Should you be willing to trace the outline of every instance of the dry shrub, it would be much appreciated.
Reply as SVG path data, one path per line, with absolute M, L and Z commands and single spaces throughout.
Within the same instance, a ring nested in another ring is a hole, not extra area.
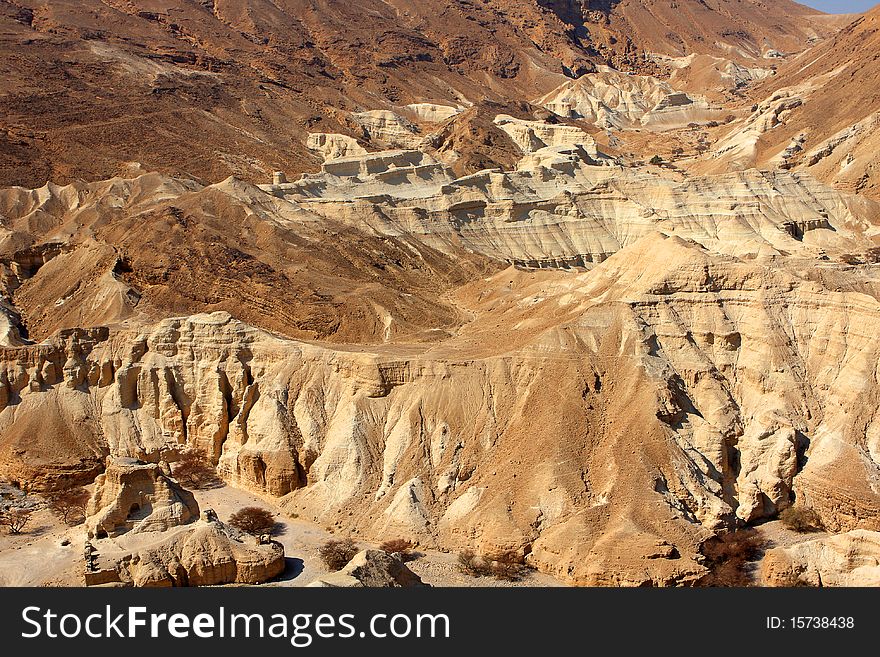
M 413 547 L 412 541 L 400 538 L 385 541 L 380 546 L 381 550 L 389 554 L 399 554 L 402 558 L 410 555 Z
M 784 526 L 791 530 L 802 533 L 807 533 L 821 531 L 823 527 L 821 519 L 813 509 L 795 505 L 784 510 L 779 514 L 779 518 Z
M 176 461 L 171 464 L 173 475 L 183 486 L 196 489 L 212 488 L 219 484 L 220 480 L 213 465 L 209 461 L 205 455 L 195 450 L 190 449 L 181 453 Z
M 705 542 L 701 549 L 706 559 L 706 564 L 710 571 L 699 583 L 704 586 L 721 587 L 747 587 L 755 585 L 749 570 L 748 564 L 758 559 L 762 554 L 764 547 L 764 543 L 757 532 L 753 529 L 743 529 L 715 537 Z
M 358 552 L 359 549 L 354 541 L 350 538 L 340 540 L 336 539 L 327 540 L 319 549 L 319 553 L 322 561 L 329 571 L 338 571 L 347 565 Z
M 458 554 L 458 566 L 460 571 L 472 577 L 490 576 L 502 581 L 517 581 L 523 577 L 528 570 L 517 553 L 513 551 L 505 551 L 483 556 L 477 555 L 472 551 L 467 550 Z
M 249 534 L 255 535 L 270 534 L 275 531 L 276 525 L 273 514 L 268 510 L 258 507 L 244 507 L 230 516 L 228 524 L 234 527 Z
M 91 495 L 87 490 L 81 487 L 74 487 L 52 493 L 49 497 L 48 502 L 49 508 L 66 524 L 73 526 L 80 524 L 85 521 L 86 513 L 86 507 Z
M 490 576 L 491 570 L 488 561 L 476 555 L 473 551 L 466 550 L 459 553 L 457 562 L 459 570 L 465 574 L 473 577 Z

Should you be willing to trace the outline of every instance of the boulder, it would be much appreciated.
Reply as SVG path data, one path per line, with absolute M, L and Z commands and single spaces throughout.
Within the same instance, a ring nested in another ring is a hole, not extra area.
M 359 553 L 340 571 L 323 576 L 306 586 L 314 587 L 355 588 L 361 587 L 374 588 L 387 588 L 429 586 L 422 582 L 421 578 L 410 570 L 400 559 L 381 550 L 364 550 Z

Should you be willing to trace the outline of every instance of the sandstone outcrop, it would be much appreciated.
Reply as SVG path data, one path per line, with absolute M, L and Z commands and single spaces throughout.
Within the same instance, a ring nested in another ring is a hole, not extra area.
M 284 549 L 282 545 L 273 541 L 264 541 L 241 534 L 218 521 L 211 511 L 207 510 L 201 519 L 191 525 L 170 530 L 162 534 L 161 540 L 142 547 L 135 546 L 129 554 L 103 554 L 108 548 L 99 547 L 101 554 L 93 570 L 86 573 L 86 582 L 146 587 L 207 586 L 222 584 L 261 584 L 277 576 L 285 569 Z
M 131 458 L 109 457 L 103 473 L 96 478 L 95 490 L 86 510 L 86 525 L 89 538 L 103 538 L 116 536 L 124 533 L 161 532 L 196 520 L 199 516 L 199 508 L 194 496 L 171 478 L 170 470 L 165 463 L 144 463 Z
M 340 571 L 322 576 L 306 586 L 311 587 L 350 588 L 390 588 L 426 586 L 418 575 L 414 573 L 398 558 L 380 550 L 365 550 L 360 552 Z
M 880 532 L 860 530 L 854 530 L 846 533 L 803 542 L 790 547 L 770 549 L 763 559 L 761 574 L 763 584 L 767 586 L 780 586 L 873 587 L 880 586 Z
M 692 97 L 685 93 L 674 89 L 667 83 L 653 76 L 631 75 L 606 68 L 599 72 L 564 82 L 561 86 L 535 102 L 563 117 L 582 119 L 601 128 L 626 129 L 640 127 L 655 129 L 668 129 L 685 126 L 690 123 L 706 122 L 721 118 L 725 112 L 724 107 L 712 106 L 702 97 Z
M 91 579 L 150 586 L 266 581 L 284 567 L 280 545 L 251 543 L 211 517 L 195 523 L 199 508 L 162 466 L 183 449 L 198 451 L 228 483 L 276 500 L 277 507 L 373 541 L 407 536 L 428 547 L 516 553 L 531 565 L 577 584 L 688 586 L 707 574 L 701 545 L 717 532 L 772 518 L 799 499 L 837 536 L 772 551 L 765 563 L 767 582 L 841 583 L 873 580 L 873 532 L 880 531 L 880 432 L 878 362 L 880 204 L 869 198 L 878 108 L 858 100 L 845 81 L 871 88 L 851 52 L 873 43 L 874 13 L 800 59 L 790 55 L 830 32 L 830 20 L 780 0 L 770 27 L 758 0 L 741 0 L 733 32 L 727 0 L 660 4 L 547 2 L 407 3 L 408 10 L 377 0 L 356 0 L 298 9 L 266 0 L 201 7 L 88 2 L 0 12 L 21 76 L 0 102 L 17 123 L 0 126 L 1 179 L 39 181 L 0 190 L 0 474 L 37 491 L 98 479 L 87 525 L 104 550 L 120 549 Z M 366 551 L 321 586 L 382 586 L 419 583 L 406 567 L 382 552 Z M 42 61 L 63 56 L 70 72 L 63 96 Z M 839 115 L 823 99 L 831 86 L 850 110 Z M 232 176 L 214 185 L 230 171 L 271 184 L 256 186 Z M 684 22 L 689 30 L 671 41 L 667 30 Z M 119 42 L 102 37 L 109 15 Z
M 419 147 L 424 138 L 420 133 L 419 127 L 397 114 L 389 110 L 370 110 L 351 115 L 353 120 L 362 127 L 366 135 L 370 140 L 390 148 L 407 149 L 415 149 Z
M 433 247 L 452 254 L 463 244 L 468 251 L 530 267 L 591 267 L 655 229 L 696 241 L 712 250 L 736 256 L 802 252 L 816 258 L 827 248 L 866 253 L 872 249 L 880 205 L 825 187 L 806 175 L 755 171 L 688 179 L 617 166 L 596 166 L 596 150 L 591 154 L 578 144 L 541 147 L 541 141 L 511 172 L 485 171 L 458 179 L 447 167 L 417 151 L 387 151 L 325 163 L 321 174 L 312 174 L 273 191 L 321 216 L 345 221 L 389 235 L 412 233 Z M 538 122 L 514 121 L 499 117 L 502 127 L 534 130 Z M 576 134 L 547 132 L 577 140 Z
M 494 123 L 507 133 L 520 149 L 523 154 L 530 154 L 547 147 L 578 146 L 584 149 L 596 160 L 599 156 L 595 139 L 586 133 L 583 129 L 568 125 L 552 124 L 541 121 L 528 121 L 501 114 L 495 117 Z
M 415 119 L 426 123 L 441 123 L 457 115 L 463 111 L 461 107 L 445 105 L 433 103 L 413 103 L 405 106 L 403 109 L 414 116 Z
M 342 134 L 312 133 L 308 135 L 307 143 L 307 147 L 311 150 L 318 152 L 325 161 L 345 157 L 362 155 L 369 152 L 364 148 L 352 137 Z

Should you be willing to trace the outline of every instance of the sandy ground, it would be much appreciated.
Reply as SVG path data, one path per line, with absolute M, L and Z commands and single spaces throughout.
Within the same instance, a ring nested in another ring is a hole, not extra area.
M 0 530 L 0 586 L 81 586 L 85 533 L 83 525 L 71 528 L 60 522 L 53 513 L 44 508 L 35 512 L 23 535 L 12 535 Z M 245 506 L 261 506 L 275 511 L 279 530 L 274 538 L 284 545 L 287 562 L 285 573 L 266 586 L 282 586 L 301 587 L 327 573 L 319 557 L 319 547 L 330 538 L 340 538 L 313 522 L 290 518 L 280 512 L 270 501 L 231 486 L 194 492 L 201 509 L 213 509 L 224 522 L 232 513 Z M 564 586 L 549 575 L 533 572 L 517 583 L 502 582 L 486 577 L 474 578 L 458 572 L 455 555 L 429 550 L 417 550 L 417 557 L 407 565 L 426 582 L 434 586 L 456 586 L 481 587 Z M 134 536 L 96 542 L 99 552 L 108 554 L 122 548 L 132 548 Z M 144 534 L 136 542 L 159 537 Z M 376 546 L 368 543 L 358 542 L 363 548 Z
M 36 510 L 24 534 L 15 536 L 0 530 L 0 586 L 82 586 L 82 558 L 85 535 L 82 525 L 72 528 L 63 524 L 48 509 Z M 194 492 L 201 509 L 215 509 L 221 520 L 226 521 L 232 513 L 245 506 L 261 506 L 275 511 L 279 530 L 275 538 L 284 545 L 287 562 L 285 573 L 267 586 L 303 587 L 327 572 L 319 557 L 319 547 L 330 538 L 346 536 L 333 533 L 313 522 L 287 517 L 268 500 L 231 486 Z M 456 554 L 416 549 L 416 558 L 407 565 L 427 583 L 441 587 L 556 587 L 565 585 L 549 575 L 532 572 L 519 582 L 503 582 L 487 577 L 474 578 L 459 572 Z M 771 521 L 755 527 L 766 544 L 766 549 L 788 546 L 823 537 L 824 533 L 801 534 L 787 529 L 780 521 Z M 107 553 L 120 549 L 133 547 L 131 536 L 96 544 L 100 551 Z M 754 576 L 759 575 L 761 560 L 750 565 Z M 365 548 L 376 545 L 360 541 L 359 545 Z M 160 536 L 143 535 L 143 539 Z
M 72 528 L 62 524 L 48 509 L 40 509 L 34 513 L 23 534 L 10 536 L 6 530 L 0 530 L 0 586 L 82 586 L 82 564 L 85 536 L 81 526 Z M 61 545 L 64 540 L 70 541 L 68 545 Z
M 319 558 L 318 547 L 331 538 L 340 538 L 346 535 L 334 534 L 312 522 L 288 517 L 279 512 L 269 501 L 228 485 L 222 488 L 194 492 L 201 509 L 210 508 L 216 511 L 221 520 L 227 520 L 234 511 L 245 506 L 261 506 L 275 510 L 279 530 L 275 539 L 284 545 L 288 564 L 285 572 L 278 580 L 268 585 L 302 587 L 328 572 Z M 492 587 L 565 586 L 561 582 L 548 575 L 532 572 L 519 582 L 509 583 L 486 577 L 474 578 L 461 573 L 456 566 L 457 555 L 430 550 L 416 550 L 418 557 L 406 564 L 427 583 L 436 586 Z M 359 545 L 365 548 L 376 546 L 359 540 Z

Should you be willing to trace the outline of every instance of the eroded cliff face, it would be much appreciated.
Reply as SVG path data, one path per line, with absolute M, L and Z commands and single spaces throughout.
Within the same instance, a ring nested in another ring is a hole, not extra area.
M 876 368 L 880 353 L 872 334 L 880 309 L 872 268 L 793 258 L 783 267 L 776 257 L 735 257 L 714 252 L 693 241 L 653 231 L 586 272 L 507 270 L 459 289 L 449 300 L 472 320 L 441 342 L 342 347 L 280 338 L 219 313 L 167 319 L 147 326 L 61 333 L 44 344 L 5 349 L 1 377 L 7 391 L 0 419 L 2 473 L 39 488 L 73 472 L 89 479 L 103 453 L 156 461 L 188 445 L 207 453 L 228 481 L 275 498 L 288 510 L 374 538 L 409 535 L 440 546 L 521 549 L 537 567 L 586 584 L 692 583 L 703 573 L 698 545 L 718 528 L 773 515 L 797 498 L 807 500 L 832 530 L 878 529 L 880 498 L 872 486 L 879 474 Z M 44 430 L 52 409 L 58 409 L 57 432 Z
M 516 550 L 541 569 L 581 584 L 694 584 L 707 572 L 700 546 L 717 532 L 769 518 L 797 501 L 816 510 L 831 531 L 879 530 L 880 426 L 877 367 L 880 351 L 872 332 L 880 314 L 880 283 L 876 267 L 880 204 L 824 186 L 805 173 L 748 171 L 703 177 L 669 169 L 627 167 L 604 152 L 590 132 L 557 119 L 498 114 L 490 121 L 519 159 L 508 169 L 458 176 L 449 153 L 420 137 L 418 149 L 369 152 L 339 135 L 315 133 L 313 147 L 326 158 L 320 172 L 258 188 L 232 178 L 210 187 L 151 174 L 99 183 L 0 190 L 0 287 L 4 319 L 0 357 L 0 473 L 37 490 L 93 481 L 108 457 L 171 462 L 183 448 L 202 451 L 227 481 L 272 499 L 286 511 L 372 539 L 406 536 L 443 549 Z M 399 146 L 417 134 L 386 113 L 366 112 L 365 124 Z M 410 113 L 456 121 L 458 109 L 431 105 Z

